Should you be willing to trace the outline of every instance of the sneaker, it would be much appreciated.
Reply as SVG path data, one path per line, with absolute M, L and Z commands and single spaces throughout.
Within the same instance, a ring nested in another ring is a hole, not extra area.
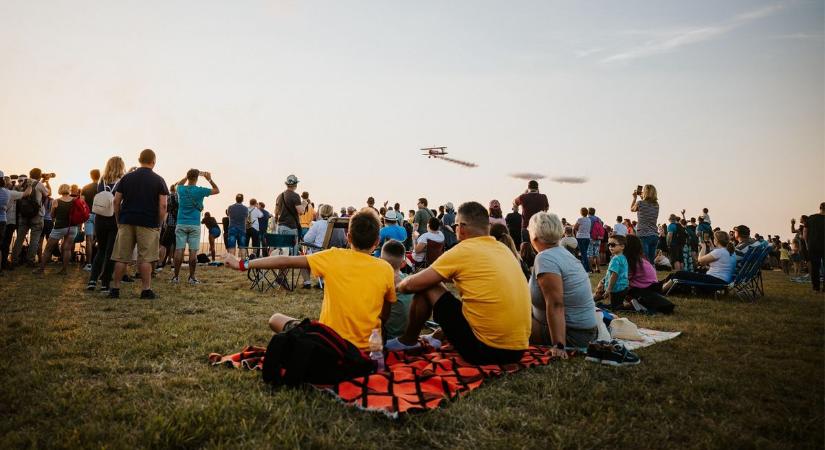
M 312 284 L 308 283 L 304 283 L 302 286 L 303 289 L 310 289 L 312 288 Z
M 86 288 L 87 291 L 94 291 L 96 288 L 96 282 L 94 281 L 89 281 Z
M 407 345 L 403 343 L 397 338 L 394 338 L 387 341 L 385 345 L 385 349 L 389 351 L 405 351 L 417 349 L 421 349 L 421 344 L 417 342 L 413 345 Z
M 92 265 L 90 264 L 86 264 L 83 268 L 84 271 L 91 272 L 92 268 Z
M 146 289 L 148 290 L 143 290 L 140 295 L 140 299 L 156 299 L 160 297 L 154 293 L 152 289 Z
M 100 287 L 100 292 L 103 294 L 107 294 L 111 291 L 110 290 L 109 286 L 104 285 Z
M 163 267 L 161 265 L 160 267 L 156 267 L 154 270 L 155 273 L 159 273 L 163 271 Z
M 188 278 L 188 283 L 191 285 L 197 285 L 201 284 L 201 280 L 200 282 L 198 279 L 191 277 Z
M 134 278 L 133 278 L 128 275 L 124 275 L 122 279 L 122 282 L 128 283 L 132 283 L 135 281 Z
M 107 298 L 112 299 L 116 299 L 120 298 L 119 293 L 120 289 L 118 288 L 111 288 L 108 292 Z
M 175 276 L 174 276 L 170 279 L 170 283 L 175 284 L 179 284 L 179 277 Z
M 439 350 L 441 348 L 442 344 L 441 340 L 435 338 L 431 335 L 423 335 L 419 337 L 422 340 L 435 350 Z
M 626 349 L 624 345 L 615 340 L 609 341 L 598 341 L 588 344 L 586 361 L 594 362 L 614 366 L 627 366 L 639 364 L 641 360 L 636 354 Z

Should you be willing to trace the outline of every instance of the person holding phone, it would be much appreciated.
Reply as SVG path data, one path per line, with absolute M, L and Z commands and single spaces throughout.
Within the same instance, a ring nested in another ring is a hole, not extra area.
M 177 191 L 178 199 L 177 224 L 175 230 L 176 246 L 174 264 L 174 274 L 171 280 L 172 283 L 178 283 L 180 269 L 182 262 L 184 249 L 188 244 L 189 250 L 189 272 L 188 283 L 194 286 L 201 283 L 195 276 L 197 264 L 197 256 L 200 246 L 201 213 L 204 207 L 203 202 L 205 197 L 218 194 L 220 190 L 212 179 L 210 172 L 203 172 L 196 169 L 190 169 L 187 173 L 185 178 L 178 183 Z M 201 175 L 210 183 L 211 188 L 197 186 L 198 179 Z
M 656 254 L 656 249 L 658 241 L 658 230 L 657 223 L 659 211 L 659 207 L 657 191 L 654 185 L 648 184 L 640 189 L 640 185 L 632 194 L 633 199 L 630 210 L 637 213 L 637 224 L 635 228 L 635 234 L 642 240 L 644 255 L 653 264 Z M 637 198 L 641 196 L 640 200 Z

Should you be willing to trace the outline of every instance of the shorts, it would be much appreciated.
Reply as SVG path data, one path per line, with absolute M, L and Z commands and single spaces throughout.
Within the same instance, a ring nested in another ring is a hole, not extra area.
M 53 228 L 49 234 L 48 239 L 59 240 L 65 237 L 71 239 L 73 242 L 78 232 L 78 226 L 68 226 L 70 227 L 58 228 Z
M 800 254 L 798 253 L 796 254 L 794 254 L 790 255 L 790 261 L 797 263 L 802 261 L 802 258 Z
M 672 264 L 678 262 L 684 263 L 683 250 L 682 246 L 670 246 L 668 254 L 670 258 Z
M 117 234 L 111 259 L 115 261 L 127 263 L 133 261 L 133 251 L 137 246 L 137 256 L 136 261 L 139 263 L 156 262 L 159 258 L 159 229 L 127 224 L 119 224 Z
M 176 245 L 176 249 L 183 251 L 188 244 L 189 252 L 198 252 L 200 245 L 200 225 L 184 225 L 178 224 L 175 229 Z
M 176 226 L 174 225 L 167 225 L 160 234 L 160 238 L 159 242 L 161 246 L 168 248 L 175 246 L 176 242 L 176 238 L 175 234 Z
M 587 252 L 588 253 L 588 257 L 598 257 L 600 252 L 601 240 L 591 239 L 590 244 L 590 245 Z
M 89 237 L 94 237 L 94 227 L 95 215 L 96 214 L 92 213 L 89 215 L 89 219 L 85 222 L 84 227 L 84 231 L 86 236 Z
M 209 236 L 216 238 L 220 237 L 221 233 L 221 231 L 219 227 L 214 227 L 209 230 Z
M 473 364 L 507 364 L 519 362 L 523 356 L 524 350 L 513 350 L 493 348 L 480 341 L 475 335 L 470 325 L 463 314 L 462 307 L 462 302 L 449 292 L 445 292 L 436 303 L 433 308 L 433 320 L 440 324 L 447 339 L 464 359 Z
M 566 348 L 585 349 L 587 348 L 589 343 L 598 339 L 598 327 L 594 327 L 589 329 L 577 329 L 566 326 L 566 334 L 565 338 Z M 553 344 L 549 329 L 546 323 L 533 317 L 533 319 L 542 324 L 541 329 L 541 345 L 551 345 Z
M 243 228 L 230 226 L 227 232 L 227 248 L 246 247 L 247 243 L 246 230 Z

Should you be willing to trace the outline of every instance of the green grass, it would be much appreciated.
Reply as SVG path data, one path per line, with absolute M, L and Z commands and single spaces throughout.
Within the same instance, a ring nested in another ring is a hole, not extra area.
M 433 412 L 409 416 L 397 421 L 342 406 L 326 394 L 307 389 L 273 391 L 261 382 L 258 373 L 211 367 L 206 358 L 210 352 L 233 353 L 248 344 L 267 344 L 270 335 L 265 322 L 274 310 L 300 317 L 317 317 L 322 297 L 318 291 L 260 295 L 248 290 L 244 275 L 213 268 L 198 268 L 206 284 L 198 287 L 168 285 L 166 272 L 154 284 L 162 298 L 153 302 L 137 300 L 137 286 L 126 285 L 120 301 L 111 301 L 83 292 L 86 273 L 74 269 L 65 279 L 51 274 L 40 280 L 21 269 L 0 278 L 0 335 L 5 363 L 0 376 L 0 447 L 87 447 L 132 448 L 266 447 L 589 448 L 602 447 L 645 448 L 726 447 L 823 448 L 824 298 L 812 294 L 808 285 L 790 283 L 778 272 L 765 273 L 767 296 L 754 305 L 729 299 L 673 299 L 678 306 L 675 316 L 630 317 L 641 326 L 684 332 L 680 338 L 640 350 L 642 365 L 617 369 L 589 363 L 579 358 L 489 381 L 483 387 Z

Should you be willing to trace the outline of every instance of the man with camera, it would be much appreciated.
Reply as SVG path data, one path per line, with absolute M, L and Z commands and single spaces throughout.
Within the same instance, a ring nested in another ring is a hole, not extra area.
M 6 232 L 13 233 L 13 229 L 7 229 L 7 225 L 11 220 L 12 227 L 17 225 L 14 217 L 16 214 L 15 210 L 7 211 L 8 206 L 14 206 L 17 200 L 19 200 L 24 196 L 28 196 L 31 192 L 31 186 L 24 191 L 20 191 L 16 189 L 8 189 L 12 186 L 10 182 L 11 178 L 6 176 L 0 170 L 0 254 L 2 254 L 2 262 L 0 265 L 0 275 L 7 264 L 8 250 L 8 246 L 9 242 L 6 238 Z M 11 239 L 10 233 L 7 239 Z
M 51 195 L 51 188 L 48 181 L 54 174 L 43 174 L 40 168 L 33 168 L 29 174 L 29 178 L 24 181 L 18 181 L 23 189 L 31 189 L 29 194 L 18 200 L 16 211 L 17 215 L 17 235 L 12 254 L 12 265 L 21 264 L 20 255 L 25 237 L 30 234 L 26 258 L 26 264 L 30 267 L 35 267 L 35 260 L 42 231 L 45 211 L 44 206 L 44 199 Z

